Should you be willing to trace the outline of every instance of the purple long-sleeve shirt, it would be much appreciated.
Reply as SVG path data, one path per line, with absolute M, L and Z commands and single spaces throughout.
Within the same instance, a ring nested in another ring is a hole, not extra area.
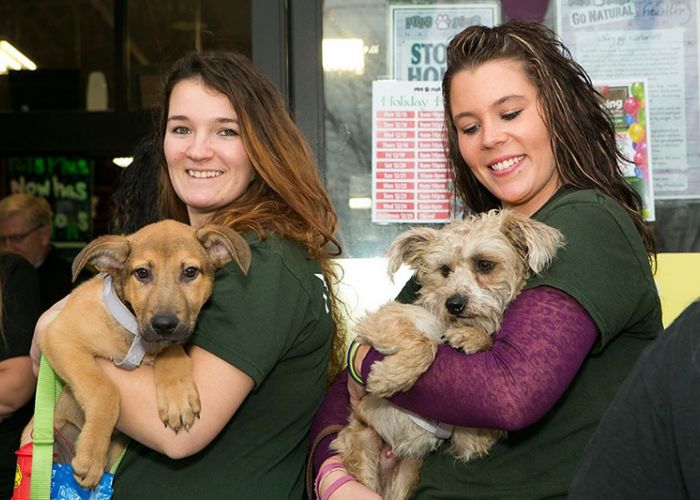
M 500 330 L 493 334 L 493 348 L 469 356 L 446 345 L 440 346 L 436 358 L 427 372 L 423 374 L 412 388 L 391 398 L 393 403 L 427 418 L 459 426 L 498 428 L 510 431 L 522 429 L 538 421 L 554 406 L 569 385 L 597 338 L 597 327 L 585 309 L 566 293 L 553 288 L 543 286 L 523 291 L 507 309 Z M 311 432 L 314 473 L 332 453 L 328 446 L 336 434 L 328 434 L 346 424 L 350 408 L 347 390 L 347 376 L 343 375 L 331 386 L 313 423 Z M 380 353 L 371 350 L 363 361 L 362 374 L 366 380 L 373 364 L 384 358 Z

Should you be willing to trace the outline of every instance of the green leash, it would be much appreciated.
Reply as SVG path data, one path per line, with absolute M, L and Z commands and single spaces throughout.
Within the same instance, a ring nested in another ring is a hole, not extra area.
M 40 365 L 35 400 L 32 462 L 30 495 L 32 500 L 50 500 L 52 468 L 53 464 L 54 438 L 54 411 L 56 403 L 62 391 L 64 383 L 57 375 L 46 358 L 42 355 Z M 124 455 L 126 447 L 109 470 L 114 474 Z
M 57 376 L 46 358 L 42 355 L 40 365 L 35 400 L 33 443 L 31 481 L 31 500 L 50 500 L 51 478 L 51 473 L 53 462 L 54 436 L 54 410 L 56 402 L 63 388 L 63 381 Z

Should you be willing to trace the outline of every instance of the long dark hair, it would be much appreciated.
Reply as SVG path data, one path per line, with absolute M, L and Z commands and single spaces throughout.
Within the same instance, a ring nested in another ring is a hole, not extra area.
M 501 207 L 501 202 L 478 181 L 460 154 L 455 126 L 452 121 L 451 100 L 452 79 L 459 71 L 472 69 L 492 60 L 513 60 L 521 63 L 527 76 L 538 92 L 539 104 L 550 135 L 551 146 L 561 184 L 579 189 L 597 189 L 619 202 L 631 217 L 649 254 L 655 255 L 656 249 L 653 233 L 641 216 L 642 202 L 640 197 L 622 176 L 618 162 L 629 162 L 618 149 L 612 119 L 609 112 L 601 103 L 602 96 L 596 91 L 584 69 L 574 61 L 569 51 L 551 30 L 540 24 L 511 21 L 496 27 L 474 26 L 467 28 L 452 39 L 447 47 L 447 68 L 442 85 L 448 141 L 448 152 L 455 176 L 455 190 L 468 209 L 479 212 Z
M 132 163 L 126 168 L 121 171 L 118 184 L 110 199 L 112 207 L 112 216 L 109 229 L 113 233 L 131 234 L 146 225 L 159 220 L 160 166 L 159 154 L 153 137 L 149 136 L 140 141 L 134 152 Z

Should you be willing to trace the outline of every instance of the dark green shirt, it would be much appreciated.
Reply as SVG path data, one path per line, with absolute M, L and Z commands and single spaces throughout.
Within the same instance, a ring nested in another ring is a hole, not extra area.
M 566 245 L 548 271 L 527 283 L 529 287 L 544 285 L 560 289 L 575 299 L 587 310 L 599 329 L 600 337 L 570 386 L 556 405 L 537 423 L 521 431 L 509 433 L 505 441 L 496 445 L 488 456 L 463 464 L 442 451 L 430 455 L 426 461 L 415 497 L 442 499 L 532 499 L 565 497 L 584 448 L 602 415 L 640 353 L 662 328 L 660 303 L 644 246 L 631 220 L 621 206 L 601 193 L 590 190 L 562 190 L 532 217 L 558 229 L 566 237 Z
M 318 262 L 306 259 L 304 249 L 299 245 L 270 236 L 264 241 L 251 240 L 252 264 L 246 277 L 233 262 L 218 272 L 212 297 L 200 316 L 192 342 L 242 370 L 254 380 L 255 388 L 214 441 L 201 452 L 181 460 L 171 460 L 132 441 L 117 473 L 115 484 L 115 498 L 181 499 L 273 499 L 302 498 L 303 474 L 308 447 L 307 436 L 312 418 L 320 403 L 325 389 L 327 364 L 331 341 L 332 322 L 326 299 L 326 289 Z

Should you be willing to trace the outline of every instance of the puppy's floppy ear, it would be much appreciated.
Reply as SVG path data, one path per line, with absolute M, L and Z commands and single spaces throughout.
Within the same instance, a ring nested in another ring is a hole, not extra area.
M 123 267 L 130 253 L 130 248 L 126 236 L 107 235 L 98 238 L 89 243 L 75 258 L 72 265 L 72 280 L 75 281 L 82 270 L 87 264 L 94 266 L 98 271 L 112 274 Z
M 388 272 L 391 277 L 397 272 L 402 263 L 407 263 L 413 270 L 418 270 L 423 255 L 426 249 L 435 239 L 439 234 L 438 230 L 429 228 L 417 228 L 405 232 L 399 235 L 393 242 L 387 251 L 388 263 Z
M 526 261 L 532 272 L 539 274 L 548 268 L 555 257 L 558 250 L 564 246 L 564 237 L 557 229 L 518 213 L 511 210 L 502 210 L 500 215 L 503 219 L 502 231 L 510 239 Z
M 212 264 L 218 269 L 222 267 L 231 260 L 235 260 L 245 275 L 250 267 L 252 257 L 250 247 L 243 237 L 239 233 L 227 226 L 216 224 L 208 224 L 201 227 L 196 230 L 196 236 L 207 252 Z

